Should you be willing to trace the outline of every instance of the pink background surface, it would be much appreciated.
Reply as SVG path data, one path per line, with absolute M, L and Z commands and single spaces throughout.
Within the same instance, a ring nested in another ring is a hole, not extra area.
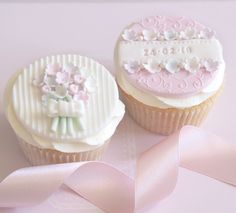
M 0 95 L 2 96 L 7 79 L 18 69 L 28 64 L 37 58 L 56 53 L 76 53 L 89 56 L 105 64 L 107 68 L 113 71 L 112 61 L 113 51 L 116 39 L 122 28 L 132 21 L 144 16 L 155 15 L 182 15 L 191 17 L 215 29 L 224 47 L 224 53 L 227 69 L 224 91 L 203 127 L 208 130 L 231 142 L 235 142 L 234 137 L 236 122 L 236 115 L 234 111 L 236 107 L 235 94 L 236 87 L 235 80 L 236 76 L 234 69 L 236 65 L 235 54 L 236 44 L 235 40 L 236 36 L 235 24 L 236 16 L 236 2 L 161 2 L 139 3 L 82 3 L 76 2 L 62 3 L 31 3 L 22 1 L 21 3 L 0 3 Z M 236 189 L 230 186 L 185 169 L 180 169 L 179 179 L 175 190 L 172 195 L 147 212 L 172 213 L 181 213 L 186 211 L 190 213 L 205 212 L 219 213 L 224 212 L 231 213 L 236 212 Z M 141 129 L 127 115 L 114 136 L 113 142 L 104 159 L 110 161 L 131 175 L 133 174 L 135 144 L 137 144 L 137 151 L 140 152 L 152 144 L 158 142 L 160 138 Z M 14 134 L 3 114 L 3 100 L 1 97 L 0 110 L 0 181 L 12 171 L 29 165 L 20 151 Z M 43 204 L 31 208 L 17 209 L 0 209 L 0 212 L 15 212 L 19 213 L 38 212 L 89 212 L 93 213 L 101 211 L 81 200 L 63 187 Z M 114 154 L 114 149 L 119 151 Z

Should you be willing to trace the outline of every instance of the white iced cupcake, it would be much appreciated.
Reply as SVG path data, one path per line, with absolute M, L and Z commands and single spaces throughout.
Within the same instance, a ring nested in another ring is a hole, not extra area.
M 5 110 L 7 117 L 19 140 L 19 144 L 28 160 L 34 165 L 92 160 L 99 160 L 117 126 L 123 117 L 124 113 L 124 106 L 119 99 L 117 86 L 113 77 L 106 68 L 97 62 L 89 58 L 77 55 L 57 55 L 38 60 L 16 73 L 10 80 L 7 86 L 5 94 Z

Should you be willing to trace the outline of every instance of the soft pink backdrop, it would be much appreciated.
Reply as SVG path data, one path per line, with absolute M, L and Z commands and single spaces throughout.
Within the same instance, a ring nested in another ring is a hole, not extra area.
M 236 124 L 236 115 L 234 111 L 236 107 L 235 95 L 236 87 L 235 81 L 236 77 L 234 69 L 236 65 L 235 55 L 236 45 L 235 39 L 236 35 L 235 25 L 236 15 L 236 2 L 177 2 L 121 3 L 92 3 L 69 2 L 51 3 L 32 3 L 23 1 L 19 3 L 0 3 L 0 94 L 2 98 L 6 81 L 12 73 L 36 59 L 50 54 L 63 53 L 76 53 L 89 56 L 105 64 L 113 72 L 112 60 L 113 50 L 117 36 L 125 25 L 138 18 L 144 16 L 160 14 L 173 15 L 182 15 L 194 18 L 210 26 L 215 29 L 224 47 L 224 53 L 227 69 L 224 92 L 203 126 L 204 128 L 213 132 L 233 143 Z M 181 213 L 186 211 L 190 213 L 205 212 L 219 213 L 224 212 L 231 213 L 236 212 L 236 189 L 230 186 L 184 169 L 180 169 L 180 174 L 176 189 L 172 195 L 149 212 L 170 213 Z M 121 151 L 111 161 L 115 164 L 120 163 L 122 169 L 131 175 L 133 174 L 133 160 L 135 149 L 134 145 L 136 142 L 138 153 L 155 142 L 161 139 L 145 131 L 137 126 L 126 116 L 113 139 L 112 146 L 104 158 L 110 161 L 117 146 Z M 16 144 L 16 138 L 14 134 L 3 115 L 3 101 L 1 97 L 0 114 L 0 132 L 1 136 L 0 145 L 0 180 L 17 168 L 29 166 Z M 38 212 L 87 212 L 91 213 L 102 212 L 85 203 L 78 202 L 76 196 L 62 188 L 61 192 L 57 192 L 47 201 L 39 206 L 27 209 L 0 209 L 0 212 L 15 212 L 19 213 Z M 124 160 L 129 160 L 127 165 Z

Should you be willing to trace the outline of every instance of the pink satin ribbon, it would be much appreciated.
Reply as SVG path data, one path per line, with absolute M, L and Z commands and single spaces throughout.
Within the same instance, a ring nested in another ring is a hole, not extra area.
M 46 199 L 64 183 L 79 195 L 106 212 L 113 213 L 127 213 L 140 212 L 160 201 L 167 196 L 174 190 L 178 176 L 178 168 L 181 166 L 229 184 L 236 186 L 236 144 L 227 143 L 215 136 L 195 127 L 189 126 L 185 126 L 180 130 L 143 153 L 137 160 L 136 176 L 134 180 L 110 165 L 100 162 L 85 162 L 62 164 L 32 167 L 20 169 L 12 173 L 0 183 L 0 207 L 18 207 L 38 204 Z

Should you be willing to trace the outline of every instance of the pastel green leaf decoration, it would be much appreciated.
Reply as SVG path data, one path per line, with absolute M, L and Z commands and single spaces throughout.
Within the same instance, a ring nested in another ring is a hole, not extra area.
M 58 127 L 60 118 L 58 117 L 54 117 L 56 118 L 52 118 L 51 130 L 54 132 L 57 132 Z
M 54 117 L 56 118 L 52 118 L 51 127 L 51 131 L 58 133 L 62 135 L 67 135 L 65 134 L 73 135 L 79 130 L 83 130 L 84 128 L 83 123 L 81 119 L 82 118 L 76 117 Z
M 72 135 L 75 133 L 73 121 L 73 118 L 68 118 L 67 121 L 67 129 L 69 134 Z
M 64 135 L 67 133 L 67 118 L 65 117 L 61 117 L 60 120 L 60 132 L 63 136 Z
M 73 118 L 75 126 L 76 126 L 76 129 L 80 129 L 83 130 L 84 128 L 83 122 L 81 120 L 81 118 L 80 120 L 77 116 L 77 118 Z

